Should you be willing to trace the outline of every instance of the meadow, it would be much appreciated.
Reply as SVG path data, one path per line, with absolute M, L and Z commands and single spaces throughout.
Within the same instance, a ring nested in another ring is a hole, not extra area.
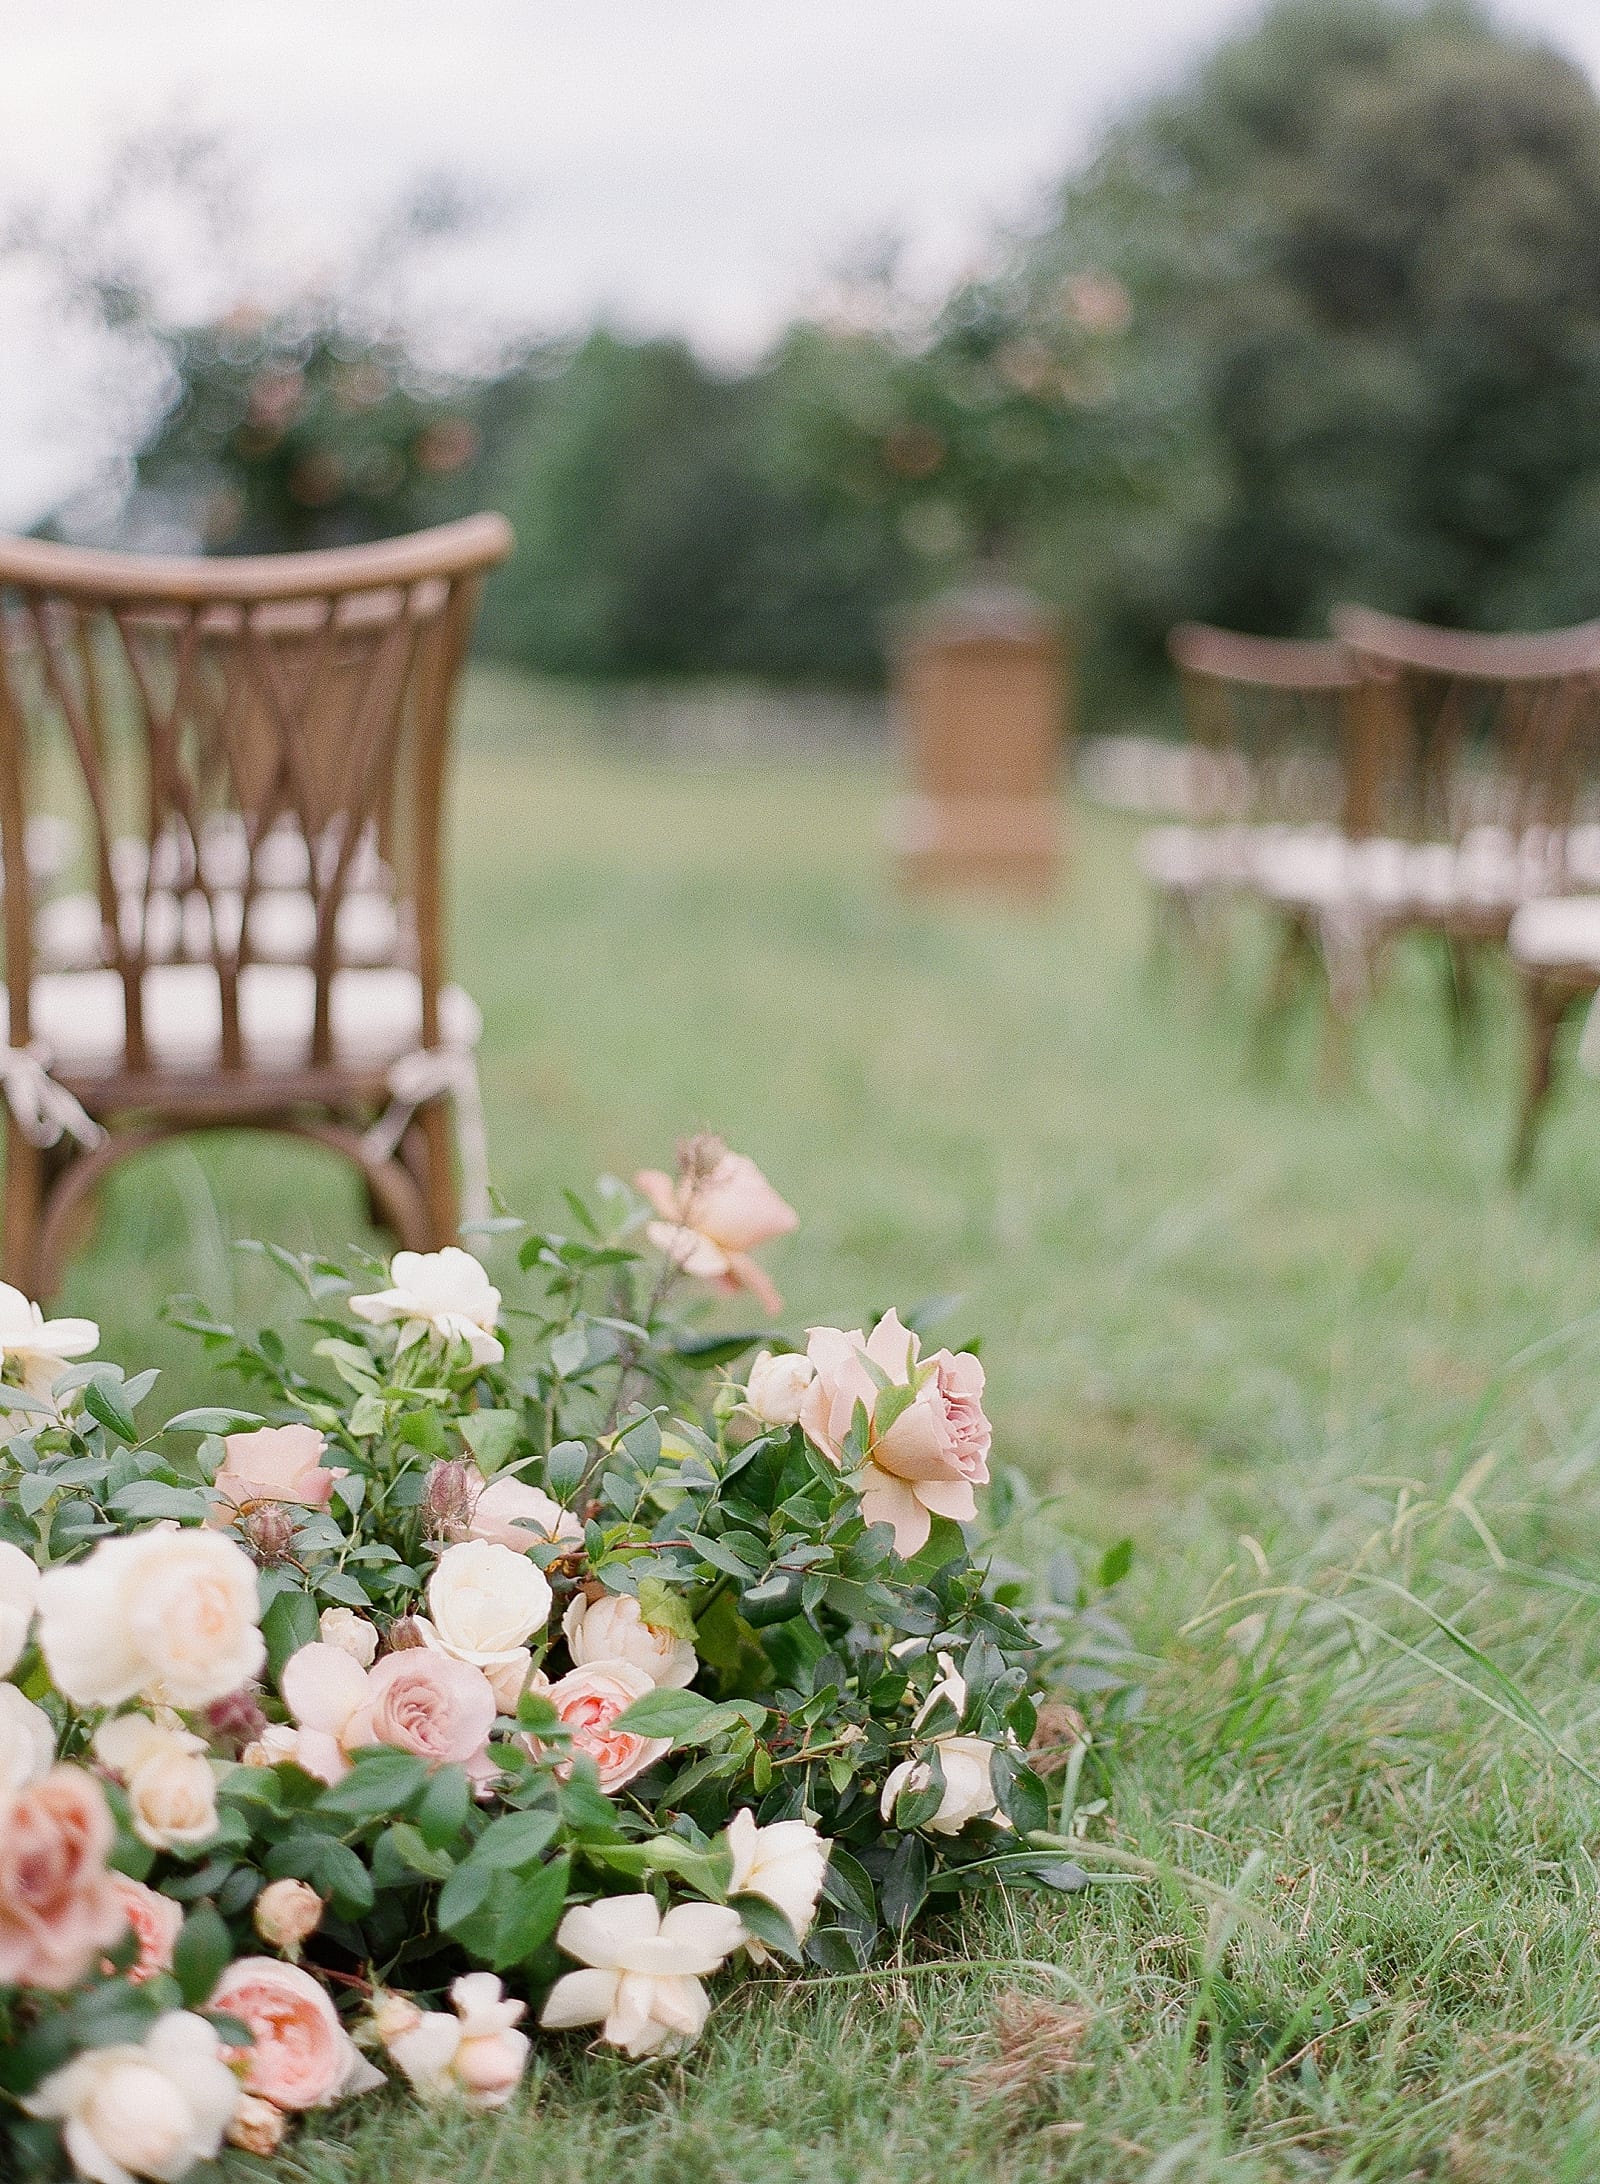
M 1567 1070 L 1530 1186 L 1504 1182 L 1517 1062 L 1510 994 L 1495 982 L 1474 1043 L 1454 1050 L 1436 963 L 1402 954 L 1335 1092 L 1317 1084 L 1315 1012 L 1302 1012 L 1270 1065 L 1252 1037 L 1266 940 L 1242 921 L 1224 968 L 1153 960 L 1130 820 L 1075 809 L 1070 886 L 1043 916 L 905 902 L 890 885 L 879 835 L 893 768 L 873 746 L 609 744 L 560 692 L 484 672 L 470 687 L 456 797 L 454 961 L 486 1013 L 483 1066 L 496 1180 L 511 1206 L 556 1224 L 561 1184 L 668 1161 L 676 1137 L 708 1125 L 754 1156 L 802 1214 L 799 1233 L 767 1254 L 795 1329 L 952 1293 L 951 1335 L 982 1331 L 998 1451 L 1033 1491 L 1010 1546 L 1030 1558 L 1065 1540 L 1089 1563 L 1124 1537 L 1136 1548 L 1120 1604 L 1149 1666 L 1146 1712 L 1108 1744 L 1109 1804 L 1086 1821 L 1088 1889 L 938 1921 L 901 1959 L 854 1982 L 745 1983 L 682 2062 L 650 2069 L 543 2040 L 522 2103 L 493 2119 L 422 2114 L 396 2097 L 299 2139 L 271 2173 L 307 2184 L 565 2183 L 609 2169 L 643 2184 L 1088 2180 L 1106 2184 L 1255 2184 L 1296 2179 L 1584 2180 L 1600 2174 L 1600 1973 L 1595 1969 L 1600 1671 L 1600 1087 Z M 190 1341 L 152 1315 L 178 1289 L 249 1321 L 293 1306 L 240 1236 L 335 1248 L 361 1231 L 356 1188 L 317 1156 L 231 1139 L 157 1155 L 119 1177 L 62 1302 L 101 1320 L 109 1355 L 164 1367 L 173 1405 L 214 1388 Z

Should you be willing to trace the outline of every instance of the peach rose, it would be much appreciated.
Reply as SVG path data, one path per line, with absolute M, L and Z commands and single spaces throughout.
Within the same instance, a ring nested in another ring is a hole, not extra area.
M 670 1750 L 670 1739 L 649 1739 L 614 1727 L 617 1718 L 638 1698 L 656 1687 L 650 1674 L 626 1661 L 600 1661 L 574 1669 L 551 1685 L 547 1695 L 572 1738 L 571 1751 L 589 1756 L 597 1768 L 601 1787 L 609 1793 L 623 1786 Z
M 574 1666 L 626 1662 L 644 1671 L 653 1685 L 682 1688 L 691 1684 L 700 1664 L 693 1643 L 645 1621 L 636 1598 L 627 1595 L 603 1593 L 593 1601 L 580 1591 L 568 1605 L 561 1626 Z
M 118 1886 L 106 1863 L 115 1835 L 102 1786 L 83 1769 L 62 1764 L 14 1796 L 0 1812 L 0 1985 L 25 1985 L 59 1992 L 75 1985 L 106 1950 L 123 1937 L 128 1921 Z
M 567 1542 L 579 1547 L 585 1535 L 581 1521 L 542 1490 L 508 1474 L 480 1486 L 474 1496 L 467 1530 L 470 1539 L 498 1544 L 523 1554 L 534 1544 Z
M 139 1695 L 176 1708 L 198 1708 L 235 1693 L 258 1677 L 265 1661 L 256 1566 L 238 1544 L 212 1531 L 160 1523 L 135 1533 L 101 1540 L 85 1558 L 44 1572 L 38 1594 L 39 1644 L 56 1690 L 80 1707 L 111 1708 Z
M 860 1402 L 868 1417 L 868 1441 L 861 1483 L 863 1513 L 869 1522 L 890 1523 L 900 1555 L 912 1556 L 928 1541 L 933 1514 L 968 1522 L 976 1515 L 974 1485 L 987 1483 L 991 1428 L 982 1407 L 984 1371 L 976 1356 L 942 1350 L 922 1360 L 917 1338 L 891 1310 L 867 1339 L 859 1332 L 816 1327 L 809 1331 L 808 1354 L 817 1371 L 801 1407 L 799 1422 L 808 1439 L 835 1464 L 843 1463 L 843 1446 Z M 912 1389 L 909 1402 L 897 1395 L 893 1410 L 885 1399 L 893 1389 Z M 881 1391 L 866 1361 L 887 1377 L 891 1388 Z
M 240 2018 L 251 2030 L 254 2044 L 236 2055 L 247 2091 L 285 2110 L 298 2111 L 325 2106 L 349 2093 L 363 2091 L 383 2081 L 358 2053 L 323 1986 L 306 1971 L 272 1958 L 240 1958 L 225 1970 L 207 2006 Z
M 678 1269 L 728 1292 L 748 1290 L 770 1314 L 782 1310 L 782 1299 L 768 1277 L 749 1255 L 757 1246 L 795 1230 L 799 1218 L 748 1157 L 727 1151 L 716 1139 L 699 1139 L 686 1150 L 676 1180 L 661 1171 L 641 1170 L 635 1177 L 635 1185 L 661 1218 L 647 1226 L 648 1240 Z
M 267 1944 L 291 1956 L 297 1954 L 300 1945 L 316 1931 L 322 1920 L 325 1906 L 322 1897 L 305 1881 L 295 1878 L 281 1878 L 268 1884 L 257 1897 L 253 1909 L 253 1923 L 258 1934 Z
M 184 1921 L 181 1905 L 147 1885 L 118 1872 L 111 1876 L 129 1927 L 138 1942 L 138 1957 L 124 1976 L 133 1984 L 142 1984 L 155 1974 L 172 1970 L 174 1946 Z
M 345 1469 L 321 1465 L 327 1439 L 305 1423 L 291 1423 L 228 1436 L 224 1441 L 225 1459 L 213 1482 L 221 1497 L 209 1510 L 206 1522 L 213 1527 L 226 1526 L 256 1503 L 284 1503 L 321 1511 L 328 1505 L 335 1483 L 347 1475 Z

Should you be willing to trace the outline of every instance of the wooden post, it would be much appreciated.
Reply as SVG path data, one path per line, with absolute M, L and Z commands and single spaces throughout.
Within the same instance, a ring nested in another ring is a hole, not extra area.
M 941 598 L 907 627 L 897 654 L 896 701 L 910 787 L 891 810 L 889 831 L 901 878 L 917 891 L 973 890 L 1032 904 L 1045 902 L 1056 884 L 1061 859 L 1060 754 L 1066 728 L 1065 653 L 1059 629 L 1043 605 L 1025 591 L 1002 585 L 974 586 Z

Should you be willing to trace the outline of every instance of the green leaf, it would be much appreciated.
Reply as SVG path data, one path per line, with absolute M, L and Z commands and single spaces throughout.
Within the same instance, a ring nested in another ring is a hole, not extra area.
M 334 1569 L 316 1572 L 316 1588 L 319 1595 L 329 1600 L 364 1612 L 371 1609 L 371 1597 L 360 1581 L 348 1572 Z
M 758 1331 L 753 1333 L 711 1335 L 684 1337 L 671 1346 L 671 1354 L 702 1369 L 709 1369 L 732 1362 L 754 1347 L 770 1340 L 766 1333 Z
M 111 1496 L 109 1506 L 116 1515 L 137 1522 L 171 1518 L 191 1524 L 203 1523 L 211 1505 L 208 1495 L 201 1489 L 179 1487 L 156 1480 L 135 1480 Z
M 273 1846 L 265 1862 L 270 1878 L 292 1877 L 306 1879 L 331 1901 L 336 1912 L 343 1917 L 357 1917 L 372 1907 L 375 1893 L 370 1873 L 357 1852 L 330 1837 L 302 1831 Z
M 878 1923 L 877 1901 L 871 1877 L 854 1857 L 835 1842 L 832 1848 L 824 1875 L 822 1891 L 825 1899 L 854 1919 L 874 1929 Z
M 1100 1563 L 1098 1574 L 1098 1583 L 1101 1590 L 1109 1590 L 1128 1575 L 1134 1559 L 1134 1545 L 1132 1539 L 1124 1538 L 1109 1549 Z
M 262 1615 L 261 1628 L 267 1649 L 269 1667 L 275 1680 L 279 1677 L 289 1656 L 302 1646 L 316 1641 L 319 1634 L 319 1618 L 314 1599 L 302 1590 L 278 1591 Z
M 471 1784 L 460 1766 L 440 1766 L 431 1776 L 413 1814 L 417 1827 L 431 1849 L 446 1848 L 465 1841 L 468 1820 L 473 1804 Z
M 893 1930 L 903 1932 L 914 1919 L 926 1897 L 931 1869 L 929 1850 L 920 1836 L 909 1833 L 903 1836 L 888 1864 L 879 1887 L 879 1898 L 884 1922 Z
M 574 1327 L 566 1330 L 555 1338 L 550 1347 L 551 1362 L 556 1375 L 562 1379 L 569 1379 L 581 1371 L 587 1357 L 589 1348 L 589 1334 L 585 1327 Z
M 405 1821 L 396 1821 L 385 1830 L 380 1842 L 386 1844 L 397 1861 L 411 1871 L 438 1881 L 447 1881 L 455 1870 L 455 1862 L 444 1848 L 429 1845 L 417 1827 Z
M 459 1418 L 458 1424 L 463 1438 L 486 1477 L 491 1477 L 505 1464 L 522 1433 L 522 1418 L 520 1412 L 507 1409 L 481 1409 Z
M 801 1612 L 804 1603 L 805 1573 L 799 1570 L 779 1569 L 743 1591 L 739 1603 L 741 1615 L 751 1627 L 759 1629 L 790 1620 Z
M 354 1753 L 351 1771 L 337 1783 L 323 1790 L 317 1801 L 319 1810 L 347 1817 L 369 1818 L 399 1811 L 422 1789 L 428 1778 L 428 1764 L 424 1759 L 389 1747 L 373 1747 Z
M 187 1410 L 168 1420 L 162 1430 L 166 1432 L 186 1432 L 224 1436 L 236 1433 L 245 1433 L 263 1426 L 265 1422 L 259 1414 L 225 1408 L 203 1407 Z
M 729 1898 L 730 1906 L 737 1911 L 749 1933 L 777 1954 L 796 1962 L 802 1961 L 801 1944 L 785 1914 L 765 1898 L 750 1893 Z
M 445 1931 L 454 1932 L 476 1913 L 485 1901 L 496 1875 L 494 1868 L 470 1859 L 457 1868 L 443 1886 L 436 1907 L 437 1922 Z
M 990 1761 L 991 1781 L 999 1808 L 1022 1836 L 1047 1827 L 1049 1818 L 1048 1794 L 1043 1783 L 1028 1766 L 1023 1756 L 1007 1747 L 999 1746 L 992 1751 Z
M 137 1427 L 120 1383 L 105 1377 L 98 1377 L 88 1381 L 83 1390 L 84 1407 L 96 1420 L 117 1438 L 129 1445 L 136 1444 L 140 1437 Z
M 565 1440 L 552 1447 L 545 1463 L 545 1481 L 548 1491 L 559 1500 L 563 1500 L 578 1487 L 588 1467 L 590 1451 L 581 1440 Z
M 684 1596 L 656 1575 L 647 1575 L 639 1581 L 637 1597 L 641 1618 L 648 1625 L 691 1643 L 696 1635 L 694 1621 Z
M 174 1945 L 172 1968 L 186 2008 L 197 2009 L 208 1999 L 234 1952 L 228 1926 L 213 1905 L 203 1902 L 188 1915 Z
M 615 1728 L 646 1738 L 666 1738 L 675 1744 L 691 1741 L 709 1716 L 718 1711 L 714 1702 L 693 1691 L 657 1687 L 634 1700 L 616 1719 Z
M 547 1810 L 526 1810 L 506 1814 L 492 1821 L 479 1840 L 472 1854 L 473 1862 L 514 1869 L 532 1864 L 548 1846 L 560 1826 L 557 1814 Z
M 515 1888 L 498 1914 L 490 1961 L 496 1970 L 504 1970 L 527 1959 L 552 1936 L 565 1908 L 571 1859 L 564 1855 L 519 1877 Z

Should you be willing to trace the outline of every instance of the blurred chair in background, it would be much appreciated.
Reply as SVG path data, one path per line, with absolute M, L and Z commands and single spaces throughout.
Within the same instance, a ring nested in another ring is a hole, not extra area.
M 452 701 L 485 572 L 511 550 L 503 519 L 489 515 L 380 545 L 265 559 L 159 560 L 0 540 L 0 815 L 6 984 L 0 1070 L 7 1099 L 4 1276 L 37 1297 L 54 1289 L 73 1217 L 115 1160 L 186 1130 L 242 1125 L 288 1132 L 329 1146 L 361 1170 L 376 1218 L 413 1248 L 440 1246 L 458 1229 L 450 1102 L 477 1187 L 482 1153 L 473 1056 L 480 1023 L 468 995 L 442 981 L 441 830 Z M 24 858 L 39 772 L 64 754 L 81 810 L 93 891 L 39 902 Z
M 1287 875 L 1276 899 L 1302 907 L 1317 921 L 1336 1007 L 1346 1017 L 1367 993 L 1382 953 L 1402 933 L 1431 932 L 1443 940 L 1458 1025 L 1471 1007 L 1474 952 L 1485 945 L 1503 946 L 1520 906 L 1586 884 L 1600 850 L 1600 832 L 1574 823 L 1595 786 L 1600 748 L 1600 624 L 1531 635 L 1488 635 L 1436 629 L 1356 606 L 1337 611 L 1333 624 L 1368 692 L 1356 758 L 1360 801 L 1370 820 L 1366 840 L 1344 844 L 1299 876 Z

